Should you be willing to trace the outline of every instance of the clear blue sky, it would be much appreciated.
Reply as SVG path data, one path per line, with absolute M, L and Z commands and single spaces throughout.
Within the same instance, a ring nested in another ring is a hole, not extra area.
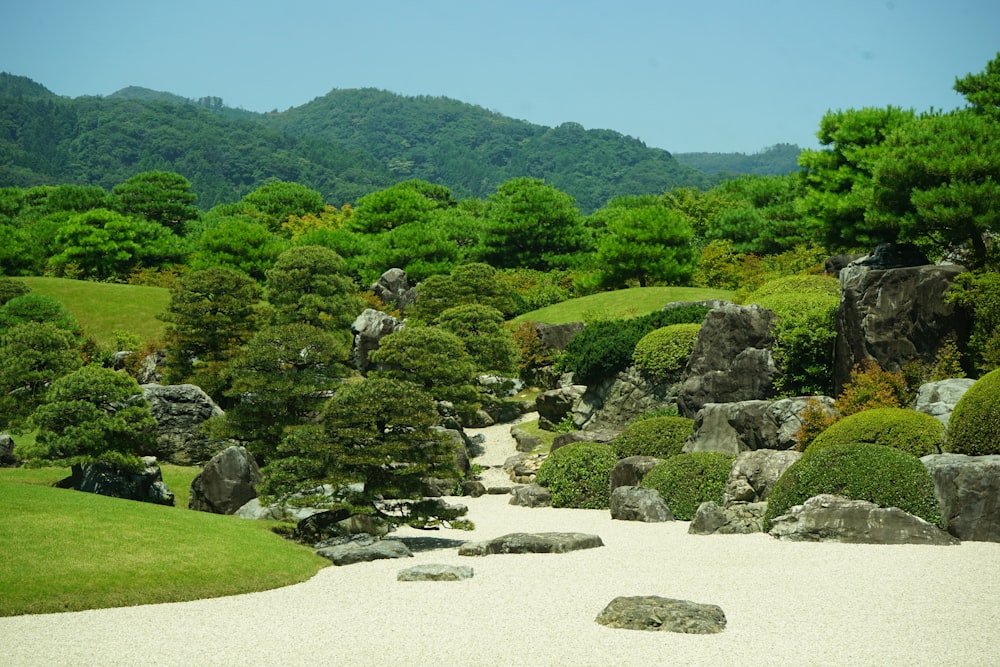
M 964 100 L 951 89 L 956 77 L 981 70 L 1000 50 L 1000 0 L 616 0 L 408 0 L 292 0 L 263 2 L 254 0 L 11 0 L 0 14 L 0 70 L 28 77 L 62 96 L 107 95 L 131 84 L 188 97 L 219 96 L 230 106 L 261 112 L 301 105 L 336 88 L 374 87 L 406 95 L 446 96 L 549 127 L 572 120 L 588 128 L 612 129 L 674 152 L 754 152 L 779 142 L 814 148 L 819 121 L 827 110 L 893 105 L 920 111 L 961 107 Z

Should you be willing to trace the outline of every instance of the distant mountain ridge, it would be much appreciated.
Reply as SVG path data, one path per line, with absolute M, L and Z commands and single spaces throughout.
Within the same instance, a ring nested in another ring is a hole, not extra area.
M 481 107 L 442 97 L 407 97 L 375 89 L 336 90 L 285 112 L 259 113 L 228 107 L 217 96 L 195 100 L 131 85 L 106 97 L 63 98 L 25 77 L 0 72 L 0 129 L 0 170 L 0 186 L 25 186 L 50 183 L 96 184 L 108 188 L 143 170 L 158 169 L 178 172 L 190 180 L 201 208 L 237 199 L 270 179 L 294 180 L 321 192 L 327 201 L 338 206 L 396 182 L 415 178 L 446 185 L 459 197 L 489 197 L 503 181 L 524 176 L 540 178 L 573 196 L 581 210 L 588 213 L 620 195 L 659 193 L 683 186 L 710 187 L 734 175 L 731 169 L 710 170 L 676 159 L 671 153 L 610 130 L 587 130 L 572 121 L 552 128 L 509 118 Z

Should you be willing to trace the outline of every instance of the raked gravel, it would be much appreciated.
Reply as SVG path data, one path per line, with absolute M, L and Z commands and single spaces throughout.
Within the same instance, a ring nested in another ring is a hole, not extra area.
M 512 507 L 507 496 L 488 496 L 449 500 L 468 504 L 474 532 L 398 530 L 395 537 L 456 541 L 448 548 L 416 551 L 413 558 L 325 568 L 309 581 L 281 589 L 226 598 L 71 613 L 0 618 L 0 665 L 241 665 L 472 666 L 759 665 L 1000 665 L 1000 543 L 969 542 L 950 547 L 785 543 L 765 535 L 688 536 L 688 522 L 648 523 L 613 521 L 607 511 Z M 721 634 L 694 635 L 609 629 L 594 622 L 596 615 L 616 596 L 655 595 L 720 605 L 729 623 Z M 478 558 L 458 556 L 458 540 L 484 540 L 512 532 L 582 532 L 600 535 L 606 546 L 563 554 L 496 555 Z M 397 572 L 421 563 L 473 566 L 473 578 L 456 582 L 399 582 Z M 491 455 L 502 456 L 498 448 L 512 448 L 508 426 L 486 430 Z

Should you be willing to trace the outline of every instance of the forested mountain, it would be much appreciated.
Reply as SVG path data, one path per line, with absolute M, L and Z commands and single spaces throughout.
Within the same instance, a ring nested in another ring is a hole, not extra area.
M 63 98 L 29 79 L 4 73 L 0 75 L 0 187 L 65 183 L 111 187 L 142 171 L 157 170 L 177 172 L 190 180 L 200 209 L 235 200 L 270 180 L 294 181 L 319 191 L 329 203 L 339 206 L 367 193 L 412 178 L 446 185 L 459 197 L 487 197 L 508 180 L 524 176 L 539 178 L 574 197 L 581 211 L 591 212 L 615 196 L 664 192 L 680 186 L 711 187 L 733 174 L 711 175 L 676 160 L 668 151 L 648 147 L 639 140 L 610 130 L 587 130 L 573 122 L 552 128 L 512 119 L 479 107 L 443 97 L 406 97 L 374 89 L 336 90 L 294 109 L 263 114 L 227 107 L 215 96 L 190 101 L 173 94 L 131 86 L 106 97 Z
M 682 164 L 692 167 L 710 175 L 721 174 L 786 175 L 798 169 L 797 159 L 801 149 L 795 144 L 777 144 L 753 154 L 739 153 L 673 153 L 676 160 Z

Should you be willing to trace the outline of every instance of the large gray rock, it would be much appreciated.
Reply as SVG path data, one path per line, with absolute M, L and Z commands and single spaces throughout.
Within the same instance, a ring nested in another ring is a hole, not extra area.
M 697 603 L 691 601 L 665 598 L 657 596 L 617 597 L 605 607 L 595 619 L 597 623 L 613 628 L 650 631 L 661 631 L 692 634 L 713 634 L 723 631 L 727 622 L 723 610 L 716 605 Z
M 516 451 L 525 453 L 529 453 L 533 451 L 541 445 L 542 441 L 540 437 L 533 435 L 522 429 L 516 426 L 511 428 L 510 432 L 516 443 Z
M 15 465 L 17 461 L 14 452 L 15 443 L 12 437 L 6 433 L 0 433 L 0 467 L 7 467 Z
M 691 418 L 706 404 L 768 399 L 773 393 L 773 383 L 777 372 L 771 350 L 774 343 L 772 328 L 775 317 L 774 313 L 755 305 L 745 306 L 726 304 L 709 312 L 702 324 L 684 374 L 684 379 L 677 397 L 677 404 L 681 415 Z
M 692 435 L 683 448 L 683 452 L 714 451 L 732 454 L 759 449 L 784 450 L 793 448 L 797 445 L 796 435 L 802 424 L 802 415 L 810 404 L 817 404 L 828 413 L 833 414 L 833 399 L 825 396 L 812 396 L 781 399 L 776 401 L 757 400 L 706 404 L 695 415 Z
M 193 480 L 190 488 L 189 509 L 220 514 L 233 514 L 250 500 L 257 496 L 256 488 L 262 479 L 257 464 L 253 457 L 243 446 L 230 446 L 212 458 L 204 468 Z
M 404 270 L 399 268 L 391 268 L 382 274 L 378 280 L 370 287 L 375 295 L 385 304 L 398 310 L 401 314 L 405 314 L 406 308 L 416 302 L 416 293 Z
M 944 527 L 949 533 L 962 540 L 1000 542 L 1000 455 L 972 456 L 957 454 L 936 454 L 923 457 L 922 461 L 929 471 L 934 482 L 936 495 L 940 504 Z
M 404 327 L 403 323 L 387 313 L 370 308 L 364 310 L 355 320 L 352 325 L 353 342 L 351 354 L 351 360 L 354 367 L 364 374 L 370 368 L 369 354 L 378 348 L 382 338 Z
M 405 569 L 397 573 L 397 580 L 406 582 L 417 581 L 459 581 L 472 578 L 474 574 L 473 568 L 466 566 L 458 566 L 439 564 L 427 564 Z
M 359 536 L 359 538 L 345 543 L 318 549 L 316 554 L 328 559 L 335 565 L 339 566 L 384 559 L 391 559 L 413 557 L 412 551 L 400 540 L 377 540 L 368 536 Z
M 632 366 L 614 376 L 589 386 L 573 407 L 573 422 L 578 429 L 589 431 L 619 431 L 642 414 L 675 408 L 678 384 L 655 381 L 643 374 L 636 367 Z
M 671 521 L 675 518 L 664 500 L 656 490 L 635 486 L 619 486 L 612 491 L 610 498 L 610 510 L 612 519 L 629 521 L 658 522 Z
M 547 533 L 512 533 L 488 541 L 467 543 L 459 548 L 459 555 L 470 556 L 482 556 L 494 554 L 561 553 L 604 546 L 600 536 L 580 533 L 549 532 Z
M 548 489 L 540 485 L 532 483 L 531 484 L 515 486 L 511 492 L 510 505 L 529 507 L 550 507 L 552 498 L 551 493 Z
M 935 417 L 947 427 L 952 412 L 958 401 L 975 381 L 969 378 L 952 378 L 924 384 L 919 387 L 913 404 L 912 409 Z
M 210 446 L 208 437 L 202 427 L 206 420 L 224 415 L 220 407 L 200 388 L 191 384 L 168 385 L 144 384 L 142 388 L 145 399 L 149 402 L 150 410 L 157 423 L 156 455 L 160 460 L 181 465 L 189 465 L 206 461 L 215 453 Z
M 571 340 L 584 328 L 584 322 L 571 322 L 573 323 L 553 324 L 537 323 L 535 326 L 539 340 L 546 348 L 559 352 L 563 351 Z
M 112 497 L 139 501 L 162 505 L 173 506 L 175 501 L 174 495 L 163 481 L 161 471 L 154 457 L 142 457 L 143 469 L 137 471 L 125 469 L 120 466 L 100 461 L 72 466 L 71 478 L 61 481 L 59 486 L 70 486 L 80 491 Z
M 773 486 L 785 471 L 803 455 L 799 452 L 788 450 L 776 450 L 762 449 L 740 453 L 737 457 L 731 470 L 723 494 L 723 505 L 727 506 L 736 503 L 754 503 L 767 500 Z
M 587 388 L 582 385 L 570 385 L 543 392 L 536 399 L 536 407 L 539 417 L 539 427 L 548 430 L 554 430 L 566 416 L 570 414 L 574 406 Z
M 749 534 L 763 531 L 763 517 L 767 507 L 767 502 L 742 503 L 725 506 L 710 501 L 701 504 L 696 511 L 694 518 L 689 526 L 689 534 Z
M 959 540 L 935 526 L 898 508 L 892 507 L 884 508 L 867 501 L 850 499 L 840 496 L 824 494 L 808 499 L 804 504 L 792 507 L 789 512 L 773 519 L 769 533 L 773 536 L 782 540 L 820 542 L 827 541 L 849 543 L 954 545 L 959 544 Z
M 618 461 L 611 471 L 609 487 L 612 492 L 617 488 L 623 486 L 639 486 L 642 480 L 650 470 L 663 460 L 655 457 L 642 455 L 627 457 Z
M 969 315 L 965 310 L 946 302 L 945 295 L 958 275 L 966 270 L 960 265 L 929 265 L 887 269 L 874 269 L 856 262 L 841 271 L 842 298 L 836 321 L 837 335 L 834 366 L 835 393 L 839 394 L 854 367 L 866 359 L 874 360 L 885 370 L 896 372 L 914 360 L 932 363 L 944 342 L 950 339 L 961 341 L 966 340 L 970 322 Z

